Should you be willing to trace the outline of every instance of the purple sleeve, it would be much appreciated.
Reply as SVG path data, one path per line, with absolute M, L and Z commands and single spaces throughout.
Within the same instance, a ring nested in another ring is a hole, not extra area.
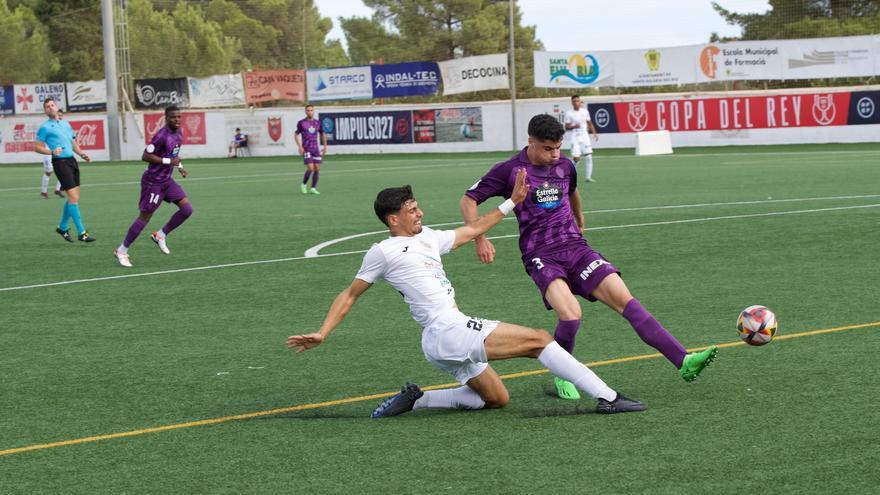
M 167 134 L 163 128 L 155 134 L 151 140 L 150 145 L 146 148 L 146 152 L 160 157 L 164 156 L 166 149 L 166 140 Z
M 571 196 L 578 187 L 578 182 L 577 169 L 570 160 L 569 162 L 569 166 L 571 170 L 569 184 L 569 196 Z
M 514 165 L 510 162 L 503 162 L 496 165 L 464 194 L 480 204 L 492 197 L 499 196 L 509 198 L 512 193 L 512 186 L 510 180 L 511 172 Z
M 302 134 L 301 127 L 302 121 L 298 121 L 295 128 L 295 134 Z

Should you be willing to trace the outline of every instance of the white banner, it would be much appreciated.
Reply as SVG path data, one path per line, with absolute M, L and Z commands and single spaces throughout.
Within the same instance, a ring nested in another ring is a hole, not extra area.
M 190 107 L 203 108 L 231 106 L 243 106 L 245 102 L 244 89 L 241 74 L 228 74 L 211 76 L 203 78 L 187 78 L 189 87 Z
M 36 135 L 39 128 L 46 120 L 45 118 L 34 117 L 16 118 L 6 118 L 0 119 L 0 152 L 8 154 L 13 154 L 24 153 L 33 158 L 29 161 L 36 163 L 42 161 L 42 155 L 37 154 L 34 150 L 33 142 L 36 140 Z M 6 160 L 0 160 L 0 162 L 6 162 Z
M 227 143 L 231 142 L 236 134 L 235 129 L 239 129 L 248 136 L 248 148 L 268 149 L 286 146 L 286 135 L 292 135 L 293 129 L 284 129 L 283 124 L 284 120 L 281 115 L 266 115 L 257 117 L 225 117 L 225 135 Z
M 443 94 L 445 95 L 487 90 L 502 89 L 509 89 L 509 80 L 507 54 L 502 53 L 462 58 L 439 62 L 443 83 Z
M 612 52 L 611 57 L 613 61 L 614 77 L 614 86 L 621 87 L 670 85 L 693 83 L 696 79 L 695 68 L 692 61 L 700 49 L 696 46 L 684 46 L 682 47 L 672 47 L 636 50 L 627 50 Z
M 878 37 L 870 36 L 855 36 L 849 37 L 788 40 L 782 44 L 783 65 L 781 79 L 794 79 L 871 76 L 878 73 L 876 66 L 880 54 L 874 45 Z
M 93 81 L 71 82 L 66 83 L 66 93 L 68 110 L 73 112 L 80 111 L 106 110 L 107 99 L 106 88 L 106 80 L 91 80 Z
M 308 100 L 313 101 L 372 98 L 371 66 L 352 67 L 325 69 L 309 69 L 306 74 L 307 82 Z
M 65 83 L 47 83 L 45 84 L 34 84 L 14 85 L 15 111 L 16 114 L 39 114 L 44 112 L 42 104 L 47 97 L 52 97 L 59 108 L 66 111 Z
M 693 60 L 696 67 L 696 82 L 702 82 L 736 80 L 771 80 L 782 79 L 783 57 L 781 53 L 783 41 L 766 40 L 764 41 L 747 41 L 702 45 Z
M 564 88 L 578 88 L 604 86 L 613 86 L 614 78 L 611 56 L 612 52 L 537 52 L 533 52 L 535 83 L 535 87 Z

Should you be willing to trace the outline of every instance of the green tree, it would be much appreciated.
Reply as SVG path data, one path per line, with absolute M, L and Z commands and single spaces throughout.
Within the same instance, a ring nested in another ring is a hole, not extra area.
M 742 14 L 727 10 L 717 2 L 713 2 L 713 7 L 729 24 L 741 26 L 743 33 L 741 40 L 790 39 L 875 34 L 880 33 L 880 1 L 876 0 L 769 0 L 770 10 L 764 13 Z
M 468 0 L 365 0 L 364 4 L 375 10 L 371 19 L 354 17 L 340 19 L 348 42 L 349 54 L 354 64 L 364 64 L 380 60 L 389 63 L 424 60 L 439 61 L 469 56 L 509 51 L 509 6 L 508 1 Z M 543 49 L 543 45 L 537 40 L 535 26 L 521 26 L 521 13 L 518 6 L 514 9 L 514 42 L 516 50 L 516 83 L 519 97 L 543 95 L 543 91 L 535 89 L 532 84 L 533 51 Z M 486 99 L 505 98 L 509 96 L 509 90 L 484 92 L 452 98 L 442 98 L 448 100 L 481 98 Z
M 157 77 L 195 77 L 230 73 L 240 70 L 244 62 L 240 40 L 224 35 L 222 29 L 217 23 L 205 19 L 201 7 L 181 2 L 176 4 L 172 11 L 155 10 L 150 0 L 129 0 L 126 7 L 132 76 L 136 78 Z
M 50 50 L 47 29 L 41 24 L 31 8 L 24 4 L 19 4 L 11 11 L 6 0 L 0 0 L 0 84 L 49 82 L 51 74 L 59 68 L 58 59 Z
M 48 0 L 39 0 L 33 10 L 48 30 L 50 50 L 59 56 L 59 67 L 49 76 L 55 81 L 99 80 L 104 78 L 102 29 L 100 0 L 70 0 L 63 2 Z

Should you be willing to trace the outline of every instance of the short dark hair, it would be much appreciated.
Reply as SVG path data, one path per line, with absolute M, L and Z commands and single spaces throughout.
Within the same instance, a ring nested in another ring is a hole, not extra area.
M 236 132 L 240 131 L 240 128 L 236 128 L 235 130 Z
M 555 142 L 559 142 L 563 140 L 565 130 L 561 123 L 555 117 L 545 114 L 535 115 L 529 122 L 528 127 L 528 136 L 535 138 Z
M 387 219 L 388 215 L 399 212 L 405 203 L 414 199 L 411 186 L 405 185 L 401 187 L 387 188 L 379 192 L 374 203 L 374 210 L 378 218 L 387 226 L 389 226 Z
M 54 102 L 55 100 L 53 97 L 49 96 L 50 97 L 46 97 L 43 101 L 43 106 L 44 106 L 49 102 Z
M 571 100 L 574 100 L 576 98 L 580 99 L 580 96 L 576 94 L 575 94 L 571 96 Z
M 180 108 L 176 105 L 172 105 L 165 108 L 165 116 L 167 117 L 170 113 L 175 111 L 180 112 Z

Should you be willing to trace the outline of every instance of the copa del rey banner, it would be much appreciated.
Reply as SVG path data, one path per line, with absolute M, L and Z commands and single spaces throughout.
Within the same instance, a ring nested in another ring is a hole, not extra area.
M 443 83 L 443 94 L 447 95 L 478 91 L 501 89 L 508 89 L 510 82 L 508 71 L 507 53 L 494 54 L 470 57 L 439 62 Z
M 245 104 L 245 95 L 241 74 L 229 74 L 198 78 L 188 77 L 190 107 L 204 108 L 230 106 L 241 106 Z
M 619 132 L 624 133 L 663 130 L 678 131 L 735 130 L 874 124 L 880 123 L 880 91 L 845 91 L 829 93 L 801 93 L 690 99 L 675 99 L 648 101 L 605 103 L 589 103 L 589 109 L 598 132 Z
M 244 73 L 244 91 L 247 104 L 276 100 L 305 101 L 305 79 L 303 70 L 268 70 L 266 71 L 249 71 Z

